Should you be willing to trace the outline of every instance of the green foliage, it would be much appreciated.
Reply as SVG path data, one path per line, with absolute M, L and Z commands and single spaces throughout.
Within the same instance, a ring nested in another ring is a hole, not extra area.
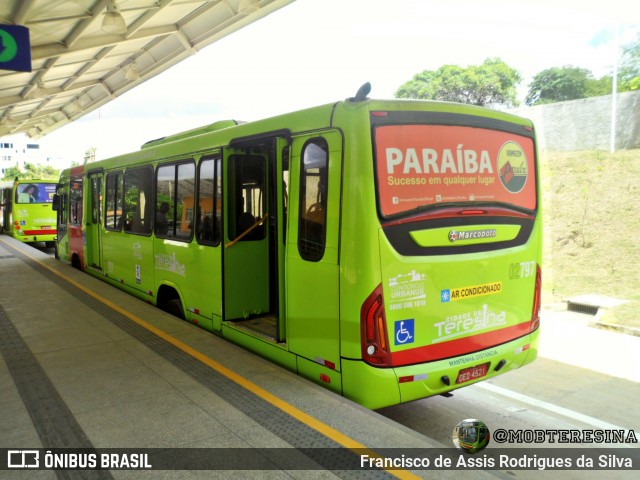
M 534 105 L 564 101 L 585 98 L 590 87 L 590 83 L 593 79 L 591 72 L 583 68 L 568 66 L 562 67 L 555 67 L 544 70 L 536 75 L 529 87 L 529 91 L 525 99 L 527 105 Z
M 516 87 L 522 78 L 519 72 L 511 68 L 498 58 L 489 58 L 481 65 L 464 68 L 456 65 L 445 65 L 434 71 L 426 70 L 415 75 L 412 79 L 401 86 L 395 94 L 396 98 L 426 99 L 457 102 L 483 106 L 504 105 L 508 107 L 519 105 L 516 99 Z M 608 74 L 596 80 L 590 70 L 571 66 L 549 68 L 538 73 L 530 84 L 525 104 L 530 106 L 611 94 L 613 87 L 613 76 Z M 618 75 L 618 91 L 622 92 L 640 89 L 640 32 L 638 38 L 624 47 Z
M 607 95 L 611 94 L 613 86 L 612 76 L 605 76 L 599 79 L 590 79 L 587 84 L 587 89 L 585 97 L 589 97 Z
M 526 105 L 536 105 L 611 94 L 613 87 L 612 74 L 596 80 L 588 69 L 569 66 L 549 68 L 537 74 L 529 86 L 529 91 L 525 100 Z M 622 59 L 619 70 L 617 91 L 622 92 L 640 89 L 640 33 L 638 39 L 623 47 Z
M 522 79 L 521 74 L 498 58 L 487 58 L 482 65 L 464 68 L 454 65 L 445 65 L 434 71 L 427 70 L 417 74 L 412 79 L 401 86 L 395 94 L 396 98 L 408 98 L 447 101 L 470 104 L 481 106 L 504 105 L 509 107 L 519 105 L 516 96 L 516 86 Z
M 19 178 L 20 179 L 25 178 L 25 173 L 21 171 L 18 167 L 10 167 L 5 169 L 5 173 L 3 178 L 1 179 L 4 180 L 15 180 L 15 178 Z
M 618 77 L 618 91 L 623 91 L 640 90 L 640 33 L 638 33 L 637 39 L 629 44 L 623 47 L 623 52 L 620 70 Z
M 21 180 L 24 179 L 58 179 L 60 174 L 59 170 L 49 166 L 36 165 L 28 163 L 25 163 L 25 170 L 23 171 L 18 167 L 10 167 L 6 169 L 2 180 L 14 180 L 16 177 Z

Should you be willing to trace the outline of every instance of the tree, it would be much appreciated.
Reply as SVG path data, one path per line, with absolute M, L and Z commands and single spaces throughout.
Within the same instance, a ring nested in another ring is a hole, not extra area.
M 636 40 L 623 47 L 623 52 L 621 66 L 618 77 L 619 91 L 623 91 L 640 90 L 640 32 Z
M 16 166 L 12 166 L 14 167 L 9 167 L 5 169 L 4 176 L 2 180 L 8 181 L 8 180 L 12 181 L 16 178 L 20 179 L 24 178 L 26 174 L 20 170 L 20 168 Z
M 448 101 L 484 106 L 504 105 L 509 107 L 519 105 L 516 96 L 516 86 L 522 79 L 521 74 L 498 58 L 487 58 L 482 65 L 464 68 L 456 65 L 445 65 L 434 71 L 426 70 L 415 75 L 412 79 L 401 86 L 395 94 L 395 98 L 409 98 Z
M 554 67 L 544 70 L 536 75 L 529 87 L 529 91 L 525 99 L 527 105 L 534 105 L 564 101 L 576 99 L 585 98 L 589 90 L 590 81 L 593 80 L 592 74 L 589 70 L 582 68 L 570 66 Z
M 3 180 L 14 180 L 16 177 L 21 180 L 26 179 L 56 179 L 59 177 L 60 171 L 50 166 L 35 165 L 30 163 L 25 163 L 24 167 L 25 171 L 22 171 L 18 166 L 6 168 Z
M 597 80 L 593 79 L 589 79 L 587 86 L 587 90 L 584 98 L 588 97 L 608 95 L 612 93 L 613 83 L 613 79 L 612 75 L 606 75 Z

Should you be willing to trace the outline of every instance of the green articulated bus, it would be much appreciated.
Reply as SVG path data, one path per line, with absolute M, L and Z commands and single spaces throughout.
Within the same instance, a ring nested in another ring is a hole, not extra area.
M 509 114 L 461 104 L 418 101 L 374 100 L 358 95 L 347 100 L 249 123 L 225 121 L 145 143 L 139 151 L 63 171 L 58 186 L 58 256 L 65 262 L 244 347 L 365 406 L 374 409 L 448 392 L 531 363 L 537 355 L 541 276 L 541 224 L 535 137 L 532 122 Z
M 57 184 L 57 180 L 43 180 L 37 179 L 21 180 L 17 179 L 13 182 L 5 182 L 0 185 L 0 220 L 2 227 L 2 232 L 13 237 L 18 240 L 26 243 L 45 242 L 47 247 L 55 247 L 56 231 L 56 213 L 52 207 Z

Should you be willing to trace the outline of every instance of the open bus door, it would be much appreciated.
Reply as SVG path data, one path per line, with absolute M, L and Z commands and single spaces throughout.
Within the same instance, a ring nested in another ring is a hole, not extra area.
M 60 257 L 60 252 L 67 254 L 69 250 L 67 232 L 67 211 L 68 193 L 69 189 L 68 182 L 66 179 L 57 184 L 53 204 L 53 208 L 56 213 L 56 244 L 55 255 L 58 260 Z
M 236 326 L 257 332 L 279 342 L 284 342 L 286 323 L 285 316 L 284 281 L 286 189 L 288 178 L 288 135 L 284 133 L 256 138 L 236 139 L 224 150 L 223 163 L 225 194 L 223 273 L 223 321 L 233 321 Z
M 342 156 L 342 135 L 336 131 L 323 131 L 294 137 L 291 146 L 291 182 L 286 261 L 288 332 L 287 342 L 289 349 L 298 355 L 297 367 L 300 374 L 337 392 L 341 392 L 340 363 L 340 268 L 339 259 Z

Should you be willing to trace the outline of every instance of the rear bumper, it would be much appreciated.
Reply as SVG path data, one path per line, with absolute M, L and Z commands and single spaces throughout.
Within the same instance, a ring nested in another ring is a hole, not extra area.
M 13 238 L 24 243 L 43 242 L 52 242 L 56 240 L 56 234 L 26 235 L 19 235 L 15 234 Z
M 395 368 L 377 368 L 357 360 L 342 360 L 343 392 L 345 396 L 368 408 L 375 409 L 406 402 L 444 393 L 484 380 L 492 378 L 530 363 L 537 357 L 539 328 L 533 333 L 501 345 L 459 357 L 415 365 Z M 456 384 L 458 373 L 463 369 L 476 366 L 486 363 L 490 363 L 485 377 Z M 450 385 L 446 385 L 442 380 L 445 376 L 449 378 Z M 504 360 L 503 365 L 497 372 L 496 367 Z

